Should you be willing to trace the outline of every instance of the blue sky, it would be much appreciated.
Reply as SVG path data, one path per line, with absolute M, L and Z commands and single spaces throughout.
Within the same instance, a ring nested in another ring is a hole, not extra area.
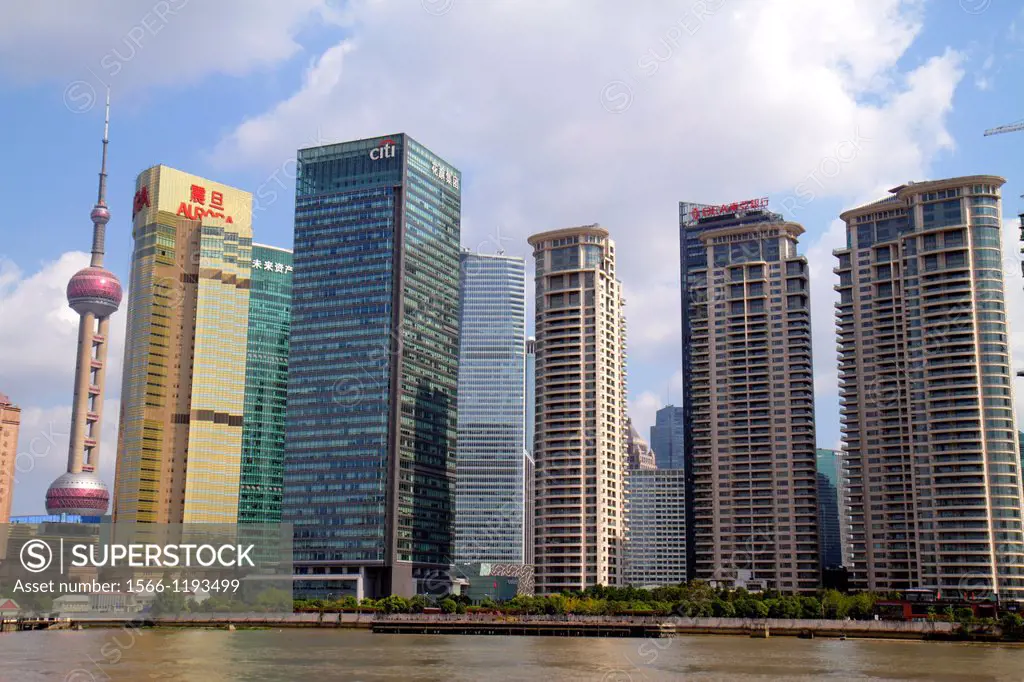
M 159 162 L 273 198 L 262 201 L 253 224 L 257 242 L 291 246 L 294 154 L 296 147 L 405 130 L 463 171 L 464 247 L 529 255 L 525 237 L 534 232 L 593 221 L 606 225 L 617 241 L 629 329 L 631 411 L 644 434 L 659 404 L 680 401 L 676 201 L 717 202 L 769 195 L 775 208 L 806 227 L 800 246 L 812 261 L 818 442 L 826 448 L 838 444 L 830 252 L 844 239 L 835 221 L 840 211 L 905 181 L 984 172 L 1003 175 L 1006 216 L 1024 210 L 1024 132 L 985 139 L 983 129 L 1024 119 L 1024 7 L 1008 0 L 833 0 L 719 0 L 637 3 L 437 0 L 275 3 L 269 0 L 102 2 L 43 2 L 0 8 L 0 140 L 6 171 L 0 195 L 9 212 L 0 248 L 0 387 L 25 409 L 15 513 L 40 512 L 43 489 L 63 467 L 76 323 L 63 301 L 62 288 L 90 245 L 89 211 L 95 198 L 104 83 L 112 87 L 107 265 L 127 283 L 131 200 L 136 173 Z M 112 480 L 120 373 L 115 367 L 109 383 L 101 472 Z M 1024 362 L 1024 336 L 1014 334 L 1018 358 Z M 1019 272 L 1009 300 L 1021 303 Z M 120 365 L 120 338 L 111 361 Z

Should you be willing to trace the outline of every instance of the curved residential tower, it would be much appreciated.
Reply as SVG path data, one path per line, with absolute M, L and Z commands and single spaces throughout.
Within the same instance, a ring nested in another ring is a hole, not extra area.
M 46 492 L 46 509 L 49 514 L 76 514 L 86 516 L 100 516 L 106 514 L 109 503 L 109 490 L 95 473 L 98 463 L 110 316 L 117 311 L 122 297 L 122 287 L 115 275 L 103 267 L 105 227 L 111 217 L 105 199 L 109 112 L 109 96 L 108 92 L 102 149 L 102 157 L 97 201 L 91 212 L 93 238 L 91 263 L 72 277 L 67 288 L 68 305 L 80 316 L 80 324 L 67 472 L 56 479 Z

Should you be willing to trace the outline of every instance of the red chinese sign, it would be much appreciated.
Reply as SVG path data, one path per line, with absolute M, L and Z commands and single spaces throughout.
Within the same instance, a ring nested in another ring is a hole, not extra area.
M 133 209 L 132 218 L 134 219 L 137 213 L 145 207 L 150 207 L 150 202 L 148 190 L 148 187 L 144 185 L 135 193 L 133 201 Z
M 184 216 L 190 220 L 201 220 L 205 217 L 220 218 L 229 224 L 233 224 L 233 216 L 223 214 L 224 206 L 223 192 L 215 191 L 209 191 L 209 202 L 207 206 L 207 191 L 205 187 L 198 185 L 191 185 L 189 202 L 181 202 L 176 215 Z
M 748 210 L 766 208 L 769 202 L 768 197 L 757 198 L 728 204 L 694 207 L 691 212 L 691 218 L 694 220 L 722 215 L 726 215 Z

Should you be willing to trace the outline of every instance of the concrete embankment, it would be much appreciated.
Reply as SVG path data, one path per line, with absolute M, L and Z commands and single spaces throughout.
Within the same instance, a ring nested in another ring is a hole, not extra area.
M 659 637 L 702 634 L 736 635 L 756 637 L 785 636 L 810 637 L 916 639 L 940 638 L 952 635 L 956 628 L 955 624 L 944 622 L 849 621 L 791 619 L 764 619 L 657 617 L 620 618 L 612 617 L 574 617 L 563 619 L 512 616 L 488 618 L 472 617 L 434 617 L 401 614 L 379 617 L 372 622 L 373 632 L 400 634 L 478 634 L 548 636 Z
M 123 628 L 128 627 L 191 628 L 361 628 L 388 634 L 456 634 L 528 636 L 625 637 L 658 638 L 682 635 L 726 635 L 760 637 L 778 636 L 920 640 L 949 638 L 956 632 L 957 624 L 944 622 L 856 621 L 789 619 L 692 618 L 680 617 L 516 616 L 395 614 L 391 615 L 343 613 L 301 613 L 278 617 L 253 613 L 219 617 L 186 615 L 177 617 L 122 619 L 83 618 L 6 621 L 4 630 Z

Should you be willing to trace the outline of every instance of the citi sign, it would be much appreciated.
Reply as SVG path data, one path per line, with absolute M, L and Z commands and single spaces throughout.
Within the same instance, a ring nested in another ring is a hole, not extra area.
M 391 158 L 395 158 L 397 148 L 393 140 L 389 138 L 379 143 L 379 145 L 375 148 L 370 150 L 369 155 L 372 160 L 378 160 Z

